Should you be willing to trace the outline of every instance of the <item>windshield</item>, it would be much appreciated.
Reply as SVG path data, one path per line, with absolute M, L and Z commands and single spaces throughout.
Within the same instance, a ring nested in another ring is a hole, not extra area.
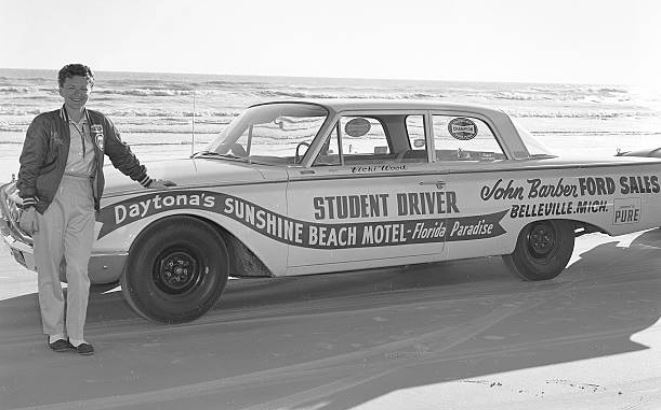
M 550 149 L 548 148 L 540 141 L 534 136 L 526 129 L 515 121 L 513 121 L 515 127 L 520 137 L 528 151 L 531 157 L 548 156 L 554 156 Z
M 218 156 L 251 162 L 274 165 L 281 165 L 298 164 L 318 133 L 328 116 L 328 110 L 318 105 L 302 103 L 273 103 L 251 107 L 232 121 L 229 125 L 207 148 L 202 154 Z

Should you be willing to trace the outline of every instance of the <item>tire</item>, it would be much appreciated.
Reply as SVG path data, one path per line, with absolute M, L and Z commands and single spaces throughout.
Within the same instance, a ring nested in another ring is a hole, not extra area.
M 568 221 L 558 220 L 548 220 L 530 223 L 519 234 L 514 252 L 509 255 L 504 255 L 503 260 L 513 273 L 524 280 L 531 281 L 549 280 L 558 276 L 567 265 L 573 253 L 575 238 L 572 224 Z
M 165 219 L 150 226 L 141 233 L 130 252 L 127 267 L 120 279 L 121 288 L 127 302 L 138 314 L 149 320 L 167 323 L 181 323 L 195 320 L 211 309 L 219 298 L 227 282 L 229 270 L 229 259 L 225 241 L 219 233 L 206 223 L 196 218 L 184 216 Z

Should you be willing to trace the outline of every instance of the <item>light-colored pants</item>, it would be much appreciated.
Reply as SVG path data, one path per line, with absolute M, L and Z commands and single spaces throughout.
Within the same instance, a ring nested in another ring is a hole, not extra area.
M 90 283 L 88 272 L 88 264 L 94 239 L 94 211 L 91 185 L 89 178 L 77 178 L 64 175 L 53 201 L 43 215 L 38 213 L 38 231 L 34 236 L 34 253 L 38 276 L 39 299 L 43 329 L 46 335 L 61 335 L 84 341 L 84 325 L 86 320 Z M 66 277 L 68 285 L 66 305 L 59 275 L 62 258 L 66 261 Z

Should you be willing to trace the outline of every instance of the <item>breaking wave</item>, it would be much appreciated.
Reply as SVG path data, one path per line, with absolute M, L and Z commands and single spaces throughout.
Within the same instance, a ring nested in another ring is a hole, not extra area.
M 529 124 L 531 128 L 543 133 L 565 132 L 566 129 L 579 129 L 580 134 L 588 127 L 630 135 L 629 130 L 636 129 L 652 132 L 661 127 L 661 113 L 658 105 L 652 105 L 624 86 L 611 85 L 460 82 L 410 80 L 383 80 L 206 75 L 198 74 L 166 74 L 97 72 L 95 86 L 88 107 L 105 112 L 124 133 L 136 134 L 147 140 L 150 133 L 165 135 L 187 133 L 195 118 L 196 132 L 211 133 L 220 129 L 248 106 L 270 100 L 301 99 L 325 100 L 339 98 L 366 100 L 375 99 L 398 101 L 412 100 L 445 101 L 462 104 L 478 104 L 497 107 Z M 37 114 L 60 107 L 62 103 L 57 91 L 56 72 L 52 70 L 18 70 L 0 69 L 0 143 L 9 138 L 2 135 L 22 133 Z

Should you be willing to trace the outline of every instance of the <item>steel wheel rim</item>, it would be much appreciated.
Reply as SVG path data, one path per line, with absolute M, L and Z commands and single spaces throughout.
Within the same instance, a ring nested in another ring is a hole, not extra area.
M 534 258 L 543 259 L 547 258 L 554 253 L 557 245 L 557 236 L 556 231 L 552 225 L 548 223 L 539 223 L 532 226 L 528 234 L 528 248 L 530 253 Z
M 196 254 L 186 249 L 168 249 L 160 254 L 156 259 L 153 272 L 153 279 L 156 286 L 162 291 L 168 294 L 175 295 L 183 294 L 187 292 L 198 285 L 202 278 L 201 270 L 200 268 L 201 264 Z

